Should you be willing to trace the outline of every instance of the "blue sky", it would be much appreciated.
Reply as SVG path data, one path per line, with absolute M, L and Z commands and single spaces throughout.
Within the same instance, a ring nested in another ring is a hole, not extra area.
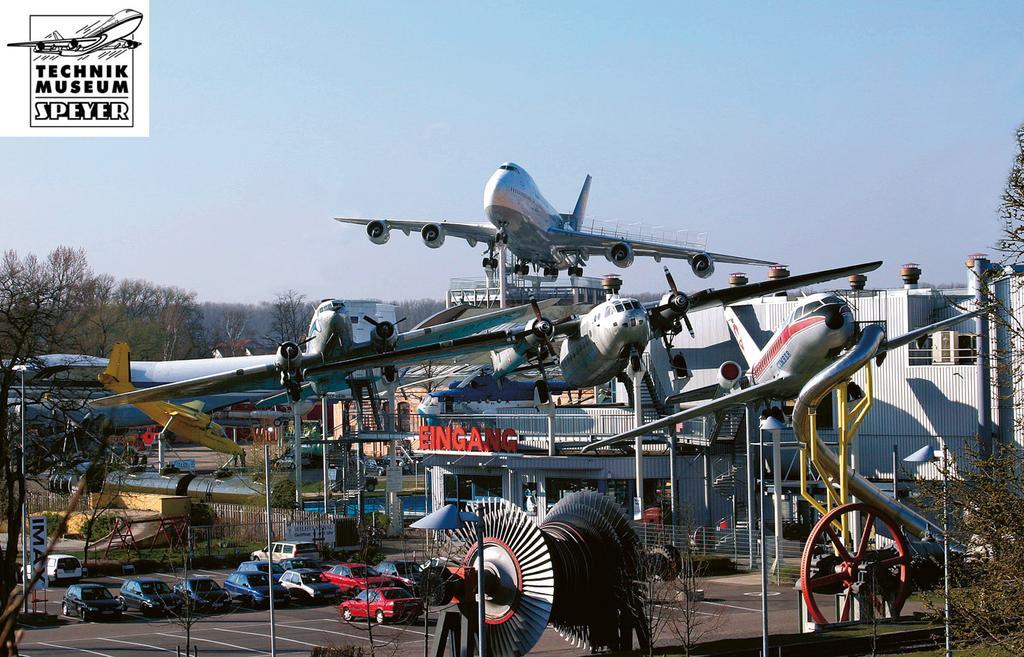
M 458 243 L 434 251 L 398 234 L 384 247 L 371 246 L 359 228 L 333 223 L 333 214 L 483 221 L 482 187 L 498 163 L 511 159 L 527 168 L 554 206 L 569 212 L 586 173 L 594 176 L 588 213 L 596 218 L 709 231 L 709 249 L 787 262 L 795 272 L 879 258 L 887 262 L 868 284 L 896 285 L 901 262 L 920 262 L 927 282 L 964 281 L 963 258 L 974 250 L 990 251 L 1000 232 L 996 209 L 1015 146 L 1014 130 L 1024 119 L 1024 3 L 550 3 L 378 3 L 152 2 L 150 139 L 10 139 L 0 141 L 2 247 L 42 253 L 60 243 L 85 247 L 95 269 L 195 289 L 201 299 L 257 301 L 290 287 L 314 297 L 442 297 L 449 277 L 479 275 L 479 250 Z M 661 290 L 661 264 L 640 260 L 624 273 L 627 290 Z M 689 289 L 701 285 L 681 262 L 673 267 Z M 615 268 L 594 258 L 587 273 L 598 275 Z M 722 283 L 732 267 L 722 265 L 711 283 Z

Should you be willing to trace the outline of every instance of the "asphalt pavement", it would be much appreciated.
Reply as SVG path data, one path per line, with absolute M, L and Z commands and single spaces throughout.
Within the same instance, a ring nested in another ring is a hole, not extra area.
M 19 641 L 21 653 L 30 657 L 67 657 L 71 655 L 114 657 L 175 653 L 186 646 L 185 628 L 170 619 L 143 617 L 136 612 L 128 612 L 121 621 L 83 622 L 77 619 L 59 616 L 59 626 L 47 628 L 23 628 Z M 425 654 L 425 633 L 428 641 L 434 632 L 434 611 L 429 626 L 424 628 L 422 618 L 411 624 L 367 625 L 366 620 L 349 623 L 340 619 L 336 605 L 304 606 L 292 605 L 274 610 L 278 654 L 308 655 L 313 646 L 352 644 L 368 649 L 372 640 L 377 655 L 412 657 Z M 760 635 L 759 579 L 755 574 L 713 578 L 705 580 L 705 600 L 698 609 L 709 639 Z M 201 617 L 191 628 L 191 644 L 198 647 L 198 654 L 234 657 L 270 654 L 269 611 L 235 607 L 228 612 Z M 772 586 L 769 596 L 770 623 L 772 632 L 795 632 L 797 628 L 797 594 L 792 588 Z M 573 647 L 549 627 L 531 655 L 586 655 L 590 650 Z M 47 611 L 58 614 L 65 587 L 53 587 L 48 592 Z M 107 585 L 115 596 L 124 577 L 105 577 L 86 580 Z M 209 575 L 222 582 L 229 570 L 194 570 L 194 575 Z M 679 643 L 669 627 L 664 627 L 658 641 L 663 644 Z M 172 584 L 175 575 L 157 575 Z

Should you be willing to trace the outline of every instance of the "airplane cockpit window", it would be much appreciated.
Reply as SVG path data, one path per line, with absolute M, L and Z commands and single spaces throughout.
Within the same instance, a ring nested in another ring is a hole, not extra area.
M 360 317 L 353 315 L 349 317 L 352 324 L 356 324 L 359 322 L 359 318 Z
M 617 302 L 614 304 L 614 308 L 616 312 L 623 312 L 625 309 L 622 303 L 621 302 Z
M 822 300 L 818 299 L 804 303 L 797 307 L 793 312 L 793 320 L 798 320 L 808 316 L 823 306 Z
M 498 167 L 502 170 L 513 171 L 517 171 L 517 169 L 514 165 L 508 164 L 504 164 Z

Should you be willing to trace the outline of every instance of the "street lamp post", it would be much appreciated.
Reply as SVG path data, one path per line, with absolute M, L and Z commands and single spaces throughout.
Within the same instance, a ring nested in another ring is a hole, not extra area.
M 21 521 L 22 553 L 23 610 L 27 614 L 29 610 L 28 593 L 29 576 L 28 559 L 28 536 L 27 532 L 28 520 L 27 491 L 22 497 Z M 27 483 L 26 432 L 26 422 L 25 375 L 26 365 L 22 364 L 13 367 L 20 372 L 20 428 L 21 474 L 23 481 Z
M 764 499 L 765 495 L 764 476 L 764 432 L 770 432 L 777 444 L 778 440 L 778 432 L 785 427 L 784 423 L 771 415 L 761 420 L 760 427 L 762 431 L 759 442 L 758 469 L 759 493 L 759 528 L 760 550 L 762 633 L 762 655 L 767 657 L 769 632 L 768 623 L 768 569 L 766 565 L 767 554 L 766 545 L 766 535 L 764 517 Z M 776 526 L 781 521 L 777 515 L 774 519 Z M 776 489 L 775 496 L 779 495 L 780 491 Z
M 478 598 L 477 631 L 477 637 L 479 657 L 486 657 L 484 582 L 485 584 L 484 535 L 483 519 L 477 514 L 459 510 L 456 504 L 447 504 L 412 524 L 411 527 L 418 529 L 451 531 L 461 529 L 466 523 L 475 524 L 477 543 L 477 594 Z
M 916 451 L 903 460 L 909 463 L 921 463 L 938 461 L 942 476 L 942 531 L 943 535 L 944 607 L 945 656 L 952 657 L 951 626 L 951 592 L 949 566 L 949 543 L 948 532 L 949 518 L 948 485 L 949 473 L 948 450 L 941 436 L 939 438 L 940 446 L 939 450 L 933 450 L 930 446 L 926 446 Z

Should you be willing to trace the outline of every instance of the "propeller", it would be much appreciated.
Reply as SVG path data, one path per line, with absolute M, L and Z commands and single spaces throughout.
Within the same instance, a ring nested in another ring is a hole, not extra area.
M 667 282 L 671 292 L 667 304 L 674 312 L 679 314 L 682 321 L 684 323 L 691 338 L 695 338 L 695 332 L 688 317 L 688 312 L 690 305 L 690 298 L 684 293 L 680 292 L 668 267 L 665 265 L 664 270 Z
M 367 315 L 362 315 L 363 319 L 374 327 L 372 339 L 381 351 L 389 351 L 394 348 L 394 342 L 397 337 L 397 326 L 408 318 L 404 317 L 394 322 L 385 320 L 379 321 Z

